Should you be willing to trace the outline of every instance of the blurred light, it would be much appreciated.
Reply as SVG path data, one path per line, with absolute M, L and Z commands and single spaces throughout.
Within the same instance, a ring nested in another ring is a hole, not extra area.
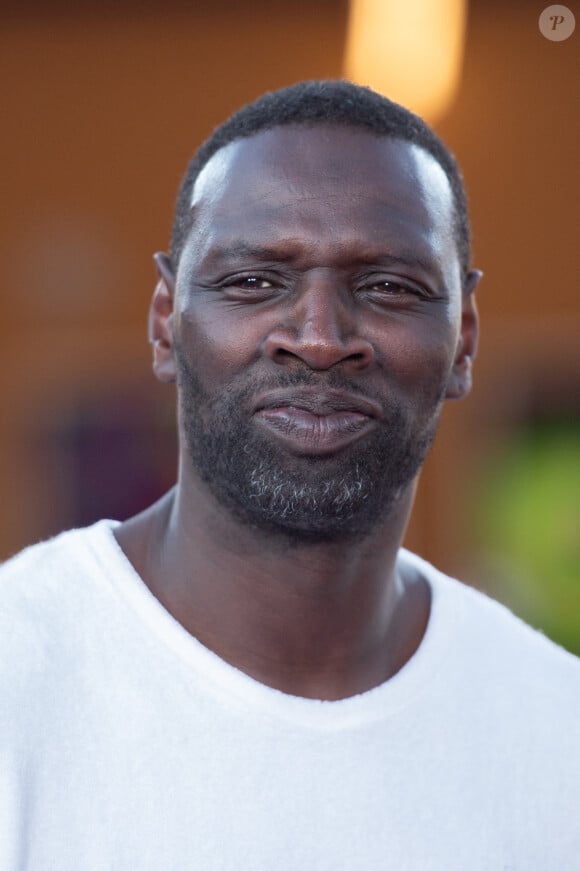
M 345 58 L 345 76 L 352 81 L 368 86 L 411 109 L 431 123 L 443 116 L 452 102 L 460 79 L 466 13 L 465 0 L 350 0 L 350 9 Z

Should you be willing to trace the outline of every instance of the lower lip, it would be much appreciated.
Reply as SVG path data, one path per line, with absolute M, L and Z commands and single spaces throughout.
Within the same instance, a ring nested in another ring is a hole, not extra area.
M 374 419 L 356 411 L 338 411 L 325 415 L 317 415 L 303 409 L 292 407 L 281 407 L 259 410 L 255 416 L 257 421 L 290 447 L 299 453 L 317 455 L 336 452 L 361 438 L 374 424 Z

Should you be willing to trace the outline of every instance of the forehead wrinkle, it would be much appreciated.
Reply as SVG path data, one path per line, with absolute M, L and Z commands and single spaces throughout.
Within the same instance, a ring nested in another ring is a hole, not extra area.
M 440 257 L 442 246 L 453 242 L 453 237 L 442 238 L 433 227 L 421 227 L 415 220 L 410 223 L 406 217 L 398 216 L 395 221 L 392 215 L 382 228 L 379 223 L 374 229 L 367 226 L 362 234 L 354 224 L 349 233 L 338 239 L 332 227 L 326 235 L 323 231 L 316 234 L 300 232 L 300 227 L 289 225 L 285 227 L 274 220 L 264 220 L 261 232 L 257 236 L 254 231 L 248 236 L 238 235 L 240 223 L 235 216 L 223 212 L 221 217 L 226 217 L 226 225 L 197 206 L 191 213 L 202 219 L 191 225 L 189 239 L 185 246 L 186 260 L 193 263 L 187 255 L 187 248 L 199 267 L 203 264 L 248 261 L 266 263 L 311 262 L 315 265 L 329 265 L 333 262 L 342 265 L 373 265 L 386 268 L 402 266 L 419 270 L 428 275 L 442 277 Z
M 258 178 L 250 188 L 244 179 L 234 178 L 231 182 L 211 191 L 207 197 L 201 192 L 195 206 L 207 220 L 243 220 L 247 210 L 258 207 L 259 211 L 253 218 L 263 221 L 265 225 L 273 225 L 289 216 L 291 220 L 314 223 L 319 222 L 324 228 L 332 216 L 352 208 L 369 206 L 368 213 L 345 215 L 354 225 L 358 219 L 371 218 L 380 233 L 380 222 L 385 221 L 385 227 L 394 224 L 411 224 L 410 228 L 416 232 L 422 233 L 428 228 L 432 230 L 445 230 L 445 235 L 453 234 L 452 214 L 443 217 L 442 210 L 449 211 L 441 200 L 440 191 L 430 189 L 422 180 L 414 179 L 416 191 L 413 214 L 409 214 L 408 204 L 401 200 L 396 189 L 391 197 L 382 196 L 378 190 L 370 191 L 363 185 L 347 190 L 338 188 L 335 183 L 330 190 L 325 185 L 313 192 L 306 181 L 286 180 L 281 186 L 280 179 L 268 180 L 268 187 Z
M 217 262 L 222 267 L 230 263 L 239 264 L 243 262 L 273 264 L 302 262 L 312 266 L 323 267 L 370 267 L 387 269 L 405 267 L 440 277 L 440 271 L 435 259 L 430 258 L 428 253 L 424 256 L 415 250 L 395 245 L 385 245 L 379 248 L 361 245 L 354 240 L 352 247 L 336 241 L 325 251 L 316 250 L 315 246 L 305 246 L 303 240 L 291 238 L 279 239 L 273 246 L 254 244 L 241 239 L 214 243 L 209 245 L 201 257 L 200 263 L 212 264 Z
M 262 161 L 250 160 L 249 173 L 253 184 L 248 183 L 247 173 L 242 173 L 238 164 L 247 142 L 237 141 L 229 144 L 215 154 L 202 169 L 194 184 L 191 195 L 191 207 L 213 210 L 215 218 L 224 212 L 231 214 L 233 208 L 242 212 L 244 208 L 264 204 L 278 214 L 283 210 L 315 202 L 327 203 L 330 209 L 346 203 L 365 202 L 384 206 L 392 212 L 398 210 L 398 193 L 405 195 L 411 185 L 415 190 L 415 203 L 421 202 L 423 215 L 414 215 L 429 220 L 445 211 L 453 230 L 453 204 L 449 182 L 442 168 L 421 149 L 410 147 L 407 151 L 407 164 L 397 165 L 397 173 L 393 174 L 389 165 L 377 161 L 376 168 L 377 184 L 369 191 L 367 174 L 356 174 L 356 164 L 342 167 L 339 173 L 334 165 L 301 163 L 297 172 L 295 166 L 287 167 L 283 159 L 274 160 L 272 154 L 261 155 Z M 390 188 L 391 198 L 383 201 L 379 194 L 381 176 Z M 311 191 L 312 185 L 316 185 L 316 192 Z

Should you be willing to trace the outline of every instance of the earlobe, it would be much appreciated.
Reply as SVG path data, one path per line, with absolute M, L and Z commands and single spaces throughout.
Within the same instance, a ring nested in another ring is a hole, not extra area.
M 472 385 L 472 358 L 467 354 L 462 354 L 455 359 L 448 383 L 445 399 L 459 399 L 465 396 L 470 392 Z
M 169 259 L 166 255 L 159 253 L 154 255 L 158 276 L 158 281 L 154 292 L 149 311 L 148 328 L 149 340 L 153 348 L 153 370 L 157 378 L 164 383 L 171 383 L 176 380 L 175 365 L 173 354 L 173 306 L 175 283 Z
M 446 399 L 459 399 L 468 394 L 472 386 L 472 363 L 477 351 L 478 331 L 478 315 L 474 296 L 474 292 L 482 276 L 480 270 L 471 270 L 466 277 L 462 294 L 461 325 L 454 362 L 449 379 L 446 394 Z

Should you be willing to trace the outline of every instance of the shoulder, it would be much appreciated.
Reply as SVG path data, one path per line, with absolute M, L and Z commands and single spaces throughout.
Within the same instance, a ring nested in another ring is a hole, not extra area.
M 580 718 L 580 659 L 550 640 L 538 630 L 528 625 L 503 605 L 481 592 L 444 574 L 416 555 L 404 550 L 400 558 L 419 572 L 428 581 L 432 594 L 432 618 L 449 637 L 449 650 L 455 661 L 457 673 L 468 674 L 481 699 L 487 694 L 492 694 L 496 705 L 505 694 L 505 705 L 537 706 L 545 710 L 552 704 L 554 711 L 568 710 Z
M 35 673 L 45 672 L 48 665 L 58 661 L 72 635 L 82 632 L 84 617 L 93 611 L 98 594 L 99 576 L 103 573 L 99 566 L 99 552 L 111 536 L 115 521 L 101 521 L 93 526 L 63 533 L 50 540 L 30 546 L 0 566 L 0 692 L 8 681 L 13 685 Z
M 482 593 L 446 576 L 415 556 L 407 555 L 409 559 L 428 581 L 432 590 L 433 631 L 447 637 L 446 653 L 433 685 L 438 709 L 431 714 L 440 724 L 440 731 L 451 731 L 453 745 L 468 747 L 473 758 L 468 765 L 479 765 L 482 785 L 493 783 L 492 795 L 503 797 L 502 825 L 517 831 L 522 824 L 521 813 L 526 813 L 529 819 L 545 820 L 566 839 L 577 830 L 576 810 L 580 796 L 580 660 L 525 623 L 504 606 Z M 537 834 L 542 845 L 541 833 L 526 829 L 526 837 L 531 844 Z
M 0 614 L 5 613 L 7 608 L 18 605 L 25 611 L 27 607 L 34 608 L 35 603 L 48 597 L 55 593 L 62 595 L 63 588 L 69 586 L 83 573 L 89 572 L 96 552 L 105 541 L 110 538 L 117 521 L 104 520 L 86 528 L 66 531 L 48 540 L 29 546 L 0 565 Z

